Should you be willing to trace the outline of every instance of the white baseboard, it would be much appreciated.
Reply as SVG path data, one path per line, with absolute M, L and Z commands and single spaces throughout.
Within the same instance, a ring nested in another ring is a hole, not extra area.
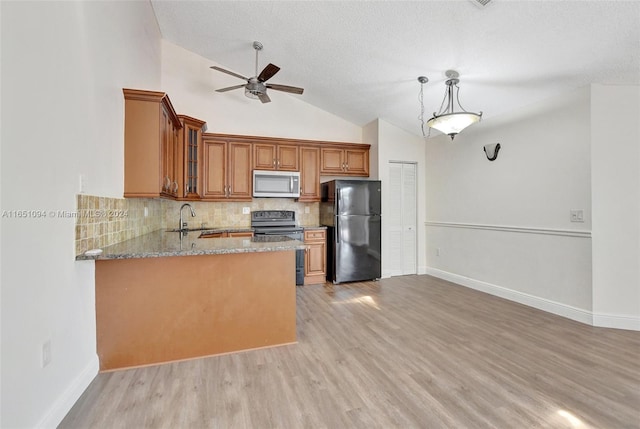
M 594 313 L 593 318 L 593 325 L 599 327 L 612 328 L 628 330 L 640 331 L 640 318 L 631 316 L 623 316 L 599 313 Z
M 56 428 L 99 372 L 99 360 L 97 354 L 94 357 L 74 380 L 58 399 L 54 403 L 36 426 L 43 429 Z
M 427 268 L 427 274 L 467 287 L 522 304 L 576 321 L 590 325 L 594 325 L 594 314 L 589 311 L 535 296 L 506 288 L 485 282 L 433 268 Z

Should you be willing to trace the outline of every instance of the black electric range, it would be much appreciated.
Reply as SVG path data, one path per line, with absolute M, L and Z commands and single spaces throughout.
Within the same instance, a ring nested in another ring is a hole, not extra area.
M 256 238 L 269 236 L 273 237 L 282 236 L 301 241 L 304 240 L 303 228 L 296 225 L 295 211 L 279 210 L 264 210 L 262 211 L 255 211 L 251 212 L 251 226 L 254 232 Z M 300 285 L 304 284 L 304 250 L 296 250 L 296 285 Z

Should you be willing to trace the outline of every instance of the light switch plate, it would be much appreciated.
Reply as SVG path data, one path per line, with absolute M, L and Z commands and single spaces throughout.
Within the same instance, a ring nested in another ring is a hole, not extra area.
M 242 210 L 242 214 L 250 214 L 250 207 L 243 207 Z
M 584 222 L 584 210 L 580 209 L 571 209 L 570 212 L 570 221 L 573 222 L 577 222 L 579 223 Z

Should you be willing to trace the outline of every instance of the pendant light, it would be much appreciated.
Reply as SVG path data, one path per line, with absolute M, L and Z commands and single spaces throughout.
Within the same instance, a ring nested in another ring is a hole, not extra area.
M 481 120 L 482 112 L 478 113 L 468 112 L 462 107 L 459 101 L 459 89 L 458 85 L 459 81 L 459 73 L 453 70 L 448 70 L 445 74 L 448 79 L 445 83 L 447 87 L 444 98 L 438 113 L 434 112 L 433 117 L 427 121 L 427 125 L 438 130 L 454 139 L 455 135 L 467 127 Z M 454 111 L 454 86 L 455 88 L 455 101 L 460 111 Z

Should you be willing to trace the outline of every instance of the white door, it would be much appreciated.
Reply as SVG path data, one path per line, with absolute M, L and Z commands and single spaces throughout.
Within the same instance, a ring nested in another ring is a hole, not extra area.
M 417 274 L 417 165 L 414 163 L 390 161 L 389 166 L 389 187 L 388 191 L 389 199 L 389 209 L 386 215 L 389 249 L 389 254 L 387 258 L 388 264 L 387 268 L 391 276 L 400 275 Z

